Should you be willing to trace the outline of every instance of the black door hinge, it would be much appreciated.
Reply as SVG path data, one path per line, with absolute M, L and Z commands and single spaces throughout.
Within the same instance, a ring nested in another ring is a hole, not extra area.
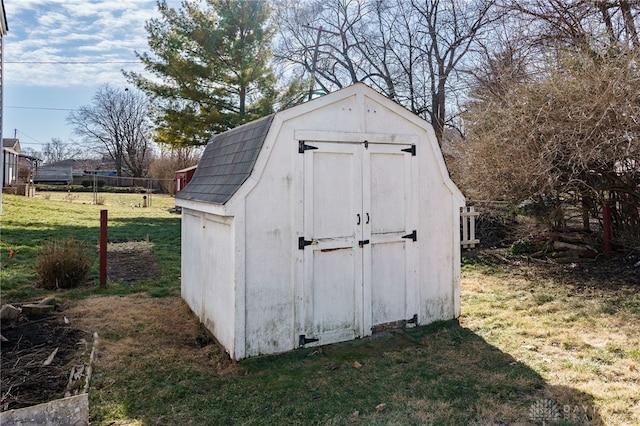
M 403 149 L 400 151 L 405 152 L 411 153 L 412 156 L 416 156 L 416 145 L 414 144 L 412 144 L 410 148 Z
M 309 150 L 315 150 L 319 148 L 311 145 L 304 144 L 306 143 L 303 141 L 299 141 L 299 153 L 304 153 L 304 151 Z
M 307 338 L 306 335 L 302 334 L 303 335 L 299 335 L 299 345 L 300 347 L 304 347 L 306 344 L 311 343 L 317 342 L 320 340 L 317 338 Z
M 359 242 L 359 246 L 362 247 L 365 245 L 370 244 L 370 240 L 360 240 Z
M 415 230 L 413 230 L 413 232 L 402 237 L 404 239 L 412 239 L 414 242 L 417 241 L 417 231 Z
M 311 240 L 305 240 L 304 237 L 299 237 L 299 249 L 303 250 L 306 246 L 313 244 L 313 241 Z

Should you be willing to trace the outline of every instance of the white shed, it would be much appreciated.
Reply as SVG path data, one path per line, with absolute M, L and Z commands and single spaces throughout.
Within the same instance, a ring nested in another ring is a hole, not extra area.
M 418 325 L 459 317 L 460 211 L 465 198 L 451 180 L 430 124 L 363 84 L 357 84 L 214 136 L 207 146 L 192 181 L 178 194 L 176 204 L 182 208 L 182 297 L 234 359 L 281 352 L 303 346 L 320 345 L 371 335 L 377 327 L 414 323 Z

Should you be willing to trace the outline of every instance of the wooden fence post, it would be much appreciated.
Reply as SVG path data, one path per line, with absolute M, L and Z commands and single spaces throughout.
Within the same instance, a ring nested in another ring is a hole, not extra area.
M 603 249 L 605 257 L 607 258 L 611 257 L 612 253 L 612 220 L 611 205 L 608 203 L 603 203 Z
M 105 287 L 107 283 L 107 216 L 108 218 L 107 210 L 100 210 L 100 234 L 99 257 L 99 264 L 100 286 Z

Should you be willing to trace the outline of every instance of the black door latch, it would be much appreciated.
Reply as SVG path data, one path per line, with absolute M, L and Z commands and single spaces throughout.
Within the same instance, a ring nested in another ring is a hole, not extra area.
M 306 335 L 302 334 L 303 335 L 299 335 L 299 346 L 302 347 L 309 343 L 317 342 L 320 340 L 317 338 L 307 338 Z

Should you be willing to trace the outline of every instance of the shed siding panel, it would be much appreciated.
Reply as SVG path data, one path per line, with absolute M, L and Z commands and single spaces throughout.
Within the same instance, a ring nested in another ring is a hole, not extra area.
M 408 194 L 405 193 L 405 157 L 398 147 L 398 155 L 372 153 L 370 157 L 370 164 L 371 170 L 370 174 L 371 198 L 371 215 L 374 219 L 371 223 L 371 233 L 378 234 L 401 232 L 405 231 L 406 198 Z
M 295 129 L 315 130 L 327 130 L 349 132 L 355 132 L 354 126 L 361 122 L 360 111 L 356 103 L 356 96 L 350 96 L 335 102 L 326 107 L 296 117 L 293 125 Z M 311 104 L 304 104 L 301 107 L 303 108 Z M 286 118 L 287 111 L 282 112 Z M 324 100 L 319 98 L 321 102 Z
M 391 133 L 416 134 L 421 137 L 421 144 L 427 145 L 424 136 L 425 130 L 407 117 L 418 118 L 409 113 L 402 107 L 395 104 L 387 106 L 381 104 L 365 95 L 365 109 L 366 131 L 373 133 Z
M 182 278 L 181 295 L 194 313 L 202 320 L 202 287 L 204 283 L 200 280 L 202 263 L 201 259 L 202 251 L 195 248 L 199 243 L 202 228 L 201 221 L 201 214 L 187 209 L 183 209 L 182 216 L 182 239 L 181 274 Z
M 245 249 L 246 317 L 245 334 L 246 355 L 253 356 L 261 354 L 282 352 L 293 348 L 294 293 L 291 275 L 294 244 L 292 210 L 293 178 L 290 164 L 293 159 L 297 159 L 297 145 L 292 139 L 288 145 L 284 140 L 273 148 L 260 180 L 246 198 L 245 205 L 246 222 L 245 239 L 247 243 Z
M 313 250 L 313 286 L 310 290 L 312 294 L 312 303 L 309 307 L 313 317 L 313 324 L 312 335 L 319 336 L 330 335 L 335 332 L 342 333 L 346 331 L 352 336 L 360 334 L 356 332 L 361 319 L 355 317 L 360 312 L 358 300 L 356 298 L 356 284 L 355 279 L 358 275 L 355 268 L 361 265 L 356 261 L 356 255 L 352 249 L 342 249 L 333 251 Z M 329 341 L 330 337 L 326 338 L 322 341 Z
M 202 321 L 205 325 L 230 352 L 234 354 L 235 298 L 234 253 L 233 224 L 231 218 L 220 218 L 206 213 L 203 218 L 202 228 L 201 249 L 202 272 L 200 280 L 203 286 L 202 296 L 204 313 Z
M 354 237 L 354 222 L 356 218 L 354 212 L 362 206 L 354 206 L 354 197 L 356 180 L 355 176 L 356 172 L 361 173 L 356 167 L 354 155 L 350 152 L 327 152 L 319 151 L 314 153 L 312 198 L 313 202 L 313 238 L 317 239 L 328 238 Z
M 451 195 L 447 187 L 434 180 L 433 172 L 425 170 L 421 182 L 429 182 L 426 189 L 421 193 L 422 201 L 424 208 L 420 218 L 420 227 L 424 229 L 429 242 L 421 246 L 420 262 L 421 292 L 420 296 L 421 304 L 420 323 L 426 323 L 438 320 L 450 319 L 455 317 L 453 293 L 454 278 L 452 266 L 454 251 L 460 247 L 455 247 L 455 243 L 459 241 L 459 229 L 453 229 L 453 214 L 459 214 L 459 212 L 453 212 L 451 206 Z M 450 242 L 445 245 L 441 242 Z

